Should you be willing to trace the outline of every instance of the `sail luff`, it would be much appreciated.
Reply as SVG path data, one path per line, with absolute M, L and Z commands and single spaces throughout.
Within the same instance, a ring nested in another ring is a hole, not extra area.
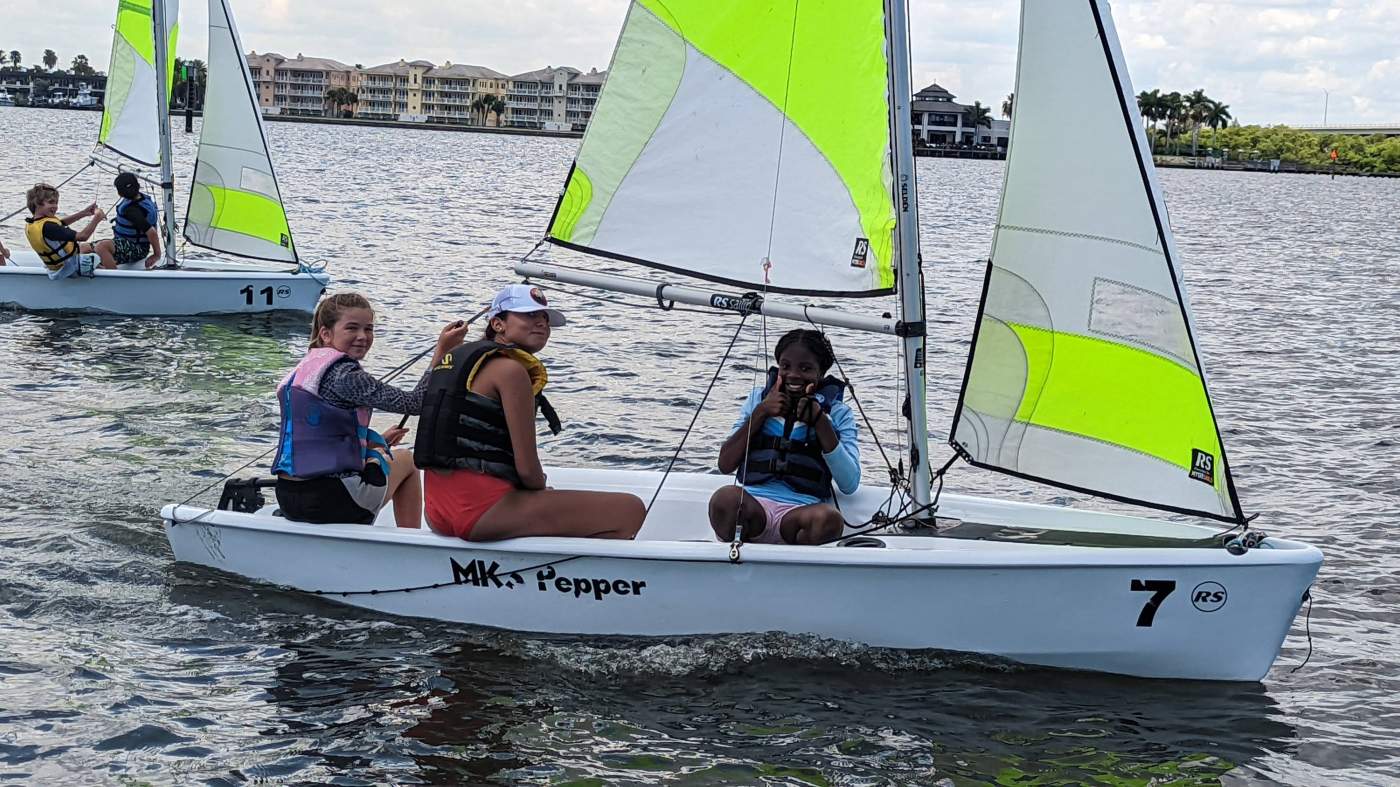
M 891 154 L 895 224 L 893 235 L 893 256 L 903 319 L 907 325 L 918 325 L 918 330 L 906 332 L 902 339 L 904 372 L 910 399 L 909 419 L 911 483 L 915 505 L 924 505 L 930 502 L 932 481 L 928 446 L 925 364 L 926 336 L 925 307 L 921 266 L 917 185 L 912 136 L 911 102 L 913 93 L 909 70 L 908 13 L 906 0 L 886 0 L 885 9 L 887 28 Z
M 1097 0 L 1076 3 L 1023 3 L 1013 131 L 992 251 L 950 442 L 973 465 L 1110 499 L 1233 522 L 1242 518 L 1201 363 L 1164 202 L 1154 176 L 1123 60 L 1106 6 Z M 1067 133 L 1081 140 L 1096 156 L 1090 169 L 1062 155 L 1058 142 Z M 1095 37 L 1099 46 L 1074 45 Z M 1062 109 L 1071 102 L 1077 111 L 1067 116 Z

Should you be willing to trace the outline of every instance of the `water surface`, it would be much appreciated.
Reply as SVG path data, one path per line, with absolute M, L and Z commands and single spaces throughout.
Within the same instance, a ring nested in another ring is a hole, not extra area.
M 1311 616 L 1312 658 L 1300 617 L 1268 679 L 1251 685 L 1146 681 L 1012 667 L 974 658 L 892 652 L 779 635 L 626 642 L 534 637 L 377 616 L 172 562 L 157 512 L 265 451 L 277 429 L 273 387 L 305 347 L 306 319 L 282 316 L 173 320 L 0 312 L 0 388 L 8 405 L 10 436 L 0 471 L 0 775 L 17 783 L 621 783 L 920 784 L 937 783 L 1396 783 L 1400 767 L 1399 562 L 1389 536 L 1400 505 L 1400 238 L 1393 221 L 1400 181 L 1186 171 L 1161 172 L 1197 318 L 1200 345 L 1242 499 L 1263 530 L 1314 542 L 1327 552 Z M 274 123 L 267 128 L 299 250 L 329 263 L 338 288 L 360 288 L 379 306 L 380 336 L 368 366 L 385 371 L 430 344 L 441 322 L 477 311 L 542 234 L 576 141 Z M 572 319 L 547 349 L 553 399 L 570 427 L 545 450 L 556 464 L 660 468 L 672 454 L 736 325 L 734 317 L 649 310 L 553 291 Z M 1002 176 L 999 162 L 919 161 L 930 330 L 930 424 L 942 446 L 961 378 Z M 80 167 L 96 132 L 97 114 L 0 108 L 0 196 L 8 213 L 37 178 L 59 180 Z M 896 360 L 886 340 L 837 330 L 833 340 L 886 447 L 896 445 Z M 758 366 L 763 327 L 753 321 L 680 458 L 681 469 L 706 470 Z M 1091 500 L 958 466 L 948 488 L 1087 507 Z M 114 201 L 109 176 L 86 172 L 64 191 L 64 209 Z M 176 131 L 177 180 L 186 184 L 196 138 Z M 878 477 L 879 455 L 866 440 L 867 478 Z M 6 246 L 24 244 L 19 226 L 0 226 Z M 888 298 L 842 308 L 892 310 Z

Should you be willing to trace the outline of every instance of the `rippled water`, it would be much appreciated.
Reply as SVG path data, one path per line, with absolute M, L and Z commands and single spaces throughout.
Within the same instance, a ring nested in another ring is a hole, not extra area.
M 272 390 L 306 339 L 303 318 L 158 320 L 0 312 L 0 373 L 11 429 L 0 472 L 0 776 L 22 783 L 453 782 L 876 784 L 977 783 L 1400 783 L 1399 583 L 1391 530 L 1400 506 L 1400 234 L 1394 224 L 1400 181 L 1165 170 L 1161 175 L 1184 257 L 1204 354 L 1242 497 L 1262 529 L 1318 543 L 1328 555 L 1315 591 L 1310 663 L 1301 618 L 1263 685 L 1182 684 L 1016 668 L 974 659 L 875 650 L 799 637 L 718 637 L 639 642 L 533 637 L 374 616 L 172 562 L 156 513 L 265 450 L 276 427 Z M 267 128 L 300 250 L 329 261 L 338 286 L 362 289 L 379 305 L 382 332 L 369 366 L 383 371 L 428 345 L 442 320 L 475 312 L 542 232 L 575 141 L 279 124 Z M 639 310 L 555 292 L 575 321 L 548 348 L 553 397 L 571 427 L 545 450 L 554 463 L 659 468 L 673 450 L 736 323 L 730 317 Z M 1001 176 L 997 162 L 919 161 L 930 314 L 931 426 L 944 439 L 962 372 Z M 0 108 L 0 195 L 7 213 L 36 178 L 60 179 L 79 167 L 96 132 L 96 114 Z M 839 333 L 835 342 L 885 441 L 895 443 L 893 360 L 884 341 Z M 750 330 L 680 459 L 683 468 L 706 468 L 750 378 L 759 331 Z M 1090 506 L 1096 503 L 959 467 L 949 487 Z M 64 191 L 64 208 L 114 200 L 105 178 L 87 172 Z M 179 181 L 187 176 L 195 138 L 176 132 Z M 23 244 L 18 225 L 0 227 L 6 245 Z

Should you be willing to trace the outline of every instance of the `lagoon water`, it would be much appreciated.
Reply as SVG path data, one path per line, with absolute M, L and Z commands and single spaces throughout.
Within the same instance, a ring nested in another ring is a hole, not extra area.
M 1161 178 L 1184 259 L 1203 355 L 1242 498 L 1261 529 L 1317 543 L 1328 555 L 1314 591 L 1310 647 L 1301 615 L 1274 669 L 1261 685 L 1148 681 L 1016 667 L 946 654 L 884 652 L 801 637 L 770 636 L 627 641 L 538 637 L 378 616 L 173 562 L 157 516 L 161 504 L 182 500 L 268 449 L 277 427 L 273 388 L 304 346 L 307 319 L 278 317 L 169 320 L 0 312 L 0 384 L 9 426 L 0 479 L 0 774 L 13 783 L 654 783 L 709 784 L 1400 783 L 1400 562 L 1395 545 L 1400 493 L 1400 181 L 1164 170 Z M 379 305 L 380 335 L 368 367 L 383 372 L 430 344 L 442 321 L 475 313 L 541 235 L 577 142 L 569 140 L 274 123 L 267 126 L 298 247 L 306 258 L 328 260 L 337 287 L 363 290 Z M 570 426 L 544 450 L 554 464 L 663 468 L 735 327 L 734 317 L 638 309 L 558 289 L 550 294 L 574 319 L 547 348 L 553 399 Z M 999 162 L 921 160 L 918 167 L 929 308 L 930 426 L 945 440 L 963 368 L 1001 181 Z M 40 177 L 55 182 L 80 167 L 96 135 L 97 114 L 0 108 L 0 214 L 22 205 L 22 191 Z M 897 443 L 893 352 L 883 340 L 838 331 L 834 341 L 883 441 Z M 705 469 L 753 376 L 763 331 L 752 325 L 681 455 L 680 468 Z M 948 487 L 1081 506 L 1097 502 L 957 466 Z M 63 209 L 114 201 L 108 176 L 86 172 L 64 190 Z M 196 138 L 176 129 L 177 182 L 186 183 Z M 23 247 L 19 220 L 0 227 L 6 246 Z M 878 452 L 866 445 L 867 479 L 880 478 Z M 845 308 L 890 310 L 884 300 Z

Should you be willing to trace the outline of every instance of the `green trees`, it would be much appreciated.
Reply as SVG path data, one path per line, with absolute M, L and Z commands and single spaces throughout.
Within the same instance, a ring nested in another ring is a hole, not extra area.
M 58 62 L 58 57 L 52 49 L 45 49 L 42 59 L 42 61 L 46 69 L 53 70 Z
M 340 117 L 353 117 L 355 105 L 357 105 L 359 100 L 356 93 L 346 88 L 336 87 L 327 91 L 325 98 L 332 106 L 333 111 Z
M 76 76 L 91 76 L 97 73 L 90 64 L 85 54 L 78 54 L 73 58 L 69 72 Z
M 497 125 L 499 125 L 500 116 L 506 111 L 506 103 L 497 95 L 486 94 L 479 97 L 470 104 L 472 110 L 479 113 L 481 118 L 480 125 L 485 125 L 490 114 L 494 113 L 497 117 Z
M 1008 120 L 1012 118 L 1014 107 L 1014 101 L 1015 95 L 1014 92 L 1007 95 L 1003 101 L 1001 107 L 1002 115 L 1008 119 Z
M 9 53 L 9 57 L 11 65 L 16 68 L 20 67 L 22 61 L 21 54 L 18 50 L 11 50 Z
M 1231 160 L 1253 160 L 1276 159 L 1309 166 L 1322 167 L 1331 165 L 1330 152 L 1335 149 L 1338 153 L 1336 165 L 1341 168 L 1369 173 L 1400 172 L 1400 138 L 1388 138 L 1378 135 L 1368 137 L 1336 134 L 1317 134 L 1285 126 L 1244 126 L 1232 125 L 1213 131 L 1211 143 L 1227 153 Z
M 173 72 L 172 90 L 178 101 L 185 106 L 202 107 L 207 74 L 207 67 L 204 61 L 197 59 L 185 60 L 176 56 L 173 66 Z
M 980 126 L 990 128 L 992 125 L 991 109 L 982 105 L 978 102 L 974 102 L 970 109 L 968 116 L 968 123 L 975 129 Z

